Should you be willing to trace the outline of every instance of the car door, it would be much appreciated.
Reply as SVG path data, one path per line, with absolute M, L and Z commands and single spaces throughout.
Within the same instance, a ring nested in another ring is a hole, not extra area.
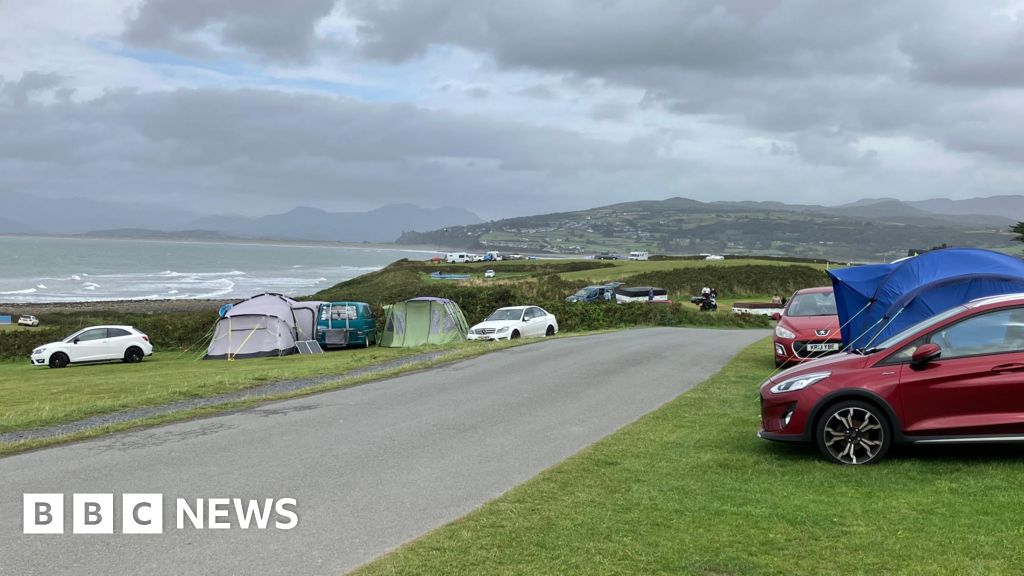
M 530 319 L 529 323 L 531 336 L 543 336 L 548 326 L 546 316 L 541 308 L 534 306 L 529 307 Z
M 73 341 L 70 351 L 69 357 L 72 362 L 85 362 L 101 359 L 108 353 L 107 328 L 94 328 L 85 331 L 78 335 Z
M 122 359 L 126 350 L 132 344 L 133 335 L 126 330 L 118 328 L 107 328 L 107 343 L 106 350 L 103 355 L 105 359 Z
M 1024 308 L 1013 308 L 980 313 L 939 329 L 913 343 L 898 354 L 908 361 L 915 346 L 927 342 L 937 344 L 942 350 L 940 358 L 919 367 L 904 362 L 900 370 L 900 391 L 904 412 L 904 429 L 909 435 L 943 436 L 1024 433 Z

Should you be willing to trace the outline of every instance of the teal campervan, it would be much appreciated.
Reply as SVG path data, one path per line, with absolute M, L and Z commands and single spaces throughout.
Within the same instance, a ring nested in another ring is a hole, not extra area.
M 369 304 L 362 302 L 329 302 L 320 305 L 316 331 L 316 338 L 322 348 L 337 348 L 361 346 L 367 347 L 376 342 L 376 325 L 372 310 Z

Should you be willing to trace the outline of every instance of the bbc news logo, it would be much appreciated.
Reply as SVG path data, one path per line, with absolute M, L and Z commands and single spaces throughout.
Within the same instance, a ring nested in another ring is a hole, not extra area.
M 178 497 L 175 501 L 174 525 L 178 530 L 191 529 L 265 529 L 290 530 L 298 526 L 297 503 L 293 498 L 250 500 L 235 498 L 198 498 L 192 501 Z M 65 517 L 70 516 L 72 534 L 115 534 L 115 521 L 118 517 L 113 494 L 95 493 L 72 493 L 70 513 L 65 516 L 65 495 L 61 493 L 23 494 L 23 534 L 63 534 L 65 530 Z M 124 493 L 120 499 L 120 534 L 163 534 L 165 523 L 162 493 L 134 494 Z

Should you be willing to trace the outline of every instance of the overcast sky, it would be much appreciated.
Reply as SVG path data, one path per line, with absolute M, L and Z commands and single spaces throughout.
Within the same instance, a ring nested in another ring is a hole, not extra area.
M 335 210 L 366 209 L 393 202 L 463 206 L 489 218 L 590 207 L 619 201 L 684 196 L 701 200 L 744 199 L 835 204 L 867 197 L 956 198 L 1021 193 L 1024 180 L 1024 2 L 889 0 L 884 2 L 611 0 L 0 0 L 0 193 L 126 199 L 209 212 L 269 213 L 302 204 Z

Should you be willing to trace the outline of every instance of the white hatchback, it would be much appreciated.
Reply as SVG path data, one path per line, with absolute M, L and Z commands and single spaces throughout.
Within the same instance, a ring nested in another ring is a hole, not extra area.
M 554 336 L 558 330 L 556 317 L 538 306 L 517 306 L 500 308 L 487 317 L 484 322 L 474 325 L 469 331 L 467 338 L 471 340 L 484 340 L 517 339 L 521 337 L 531 337 Z
M 141 362 L 145 357 L 151 355 L 153 349 L 148 336 L 131 326 L 112 326 L 88 327 L 72 334 L 63 340 L 43 345 L 33 350 L 30 360 L 34 366 L 48 366 L 52 368 L 62 368 L 70 364 L 120 360 L 127 363 Z

